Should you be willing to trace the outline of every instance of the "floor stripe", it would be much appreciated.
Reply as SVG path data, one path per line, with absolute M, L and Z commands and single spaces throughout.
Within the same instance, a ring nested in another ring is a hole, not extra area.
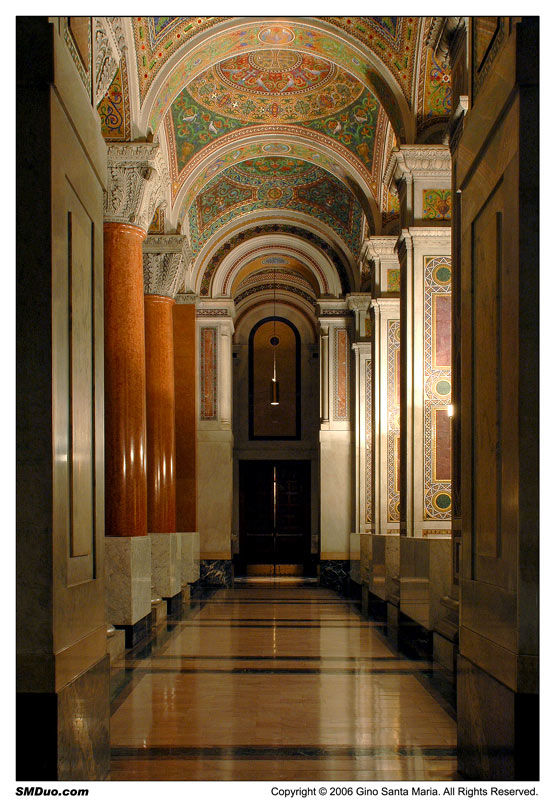
M 288 668 L 242 667 L 216 669 L 189 667 L 178 668 L 174 667 L 141 667 L 133 667 L 134 673 L 144 673 L 153 674 L 160 673 L 183 674 L 222 674 L 239 675 L 243 674 L 294 675 L 384 675 L 412 675 L 418 673 L 424 673 L 430 678 L 432 674 L 429 667 L 400 669 L 396 668 L 389 669 L 377 668 L 314 668 L 292 667 Z
M 112 759 L 230 759 L 307 760 L 333 759 L 342 758 L 347 759 L 371 757 L 419 757 L 454 758 L 457 753 L 456 748 L 447 745 L 421 746 L 414 745 L 400 746 L 336 746 L 322 747 L 310 745 L 304 746 L 293 746 L 273 745 L 191 747 L 183 746 L 158 746 L 152 745 L 147 747 L 115 746 L 111 748 Z

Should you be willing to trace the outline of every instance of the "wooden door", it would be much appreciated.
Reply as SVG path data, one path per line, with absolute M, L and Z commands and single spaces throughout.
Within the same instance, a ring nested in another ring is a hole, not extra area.
M 249 572 L 248 568 L 257 565 L 257 571 L 266 574 L 277 574 L 283 571 L 284 566 L 304 568 L 310 556 L 310 461 L 265 461 L 241 461 L 239 473 L 240 507 L 240 552 L 237 561 L 237 573 L 242 574 Z

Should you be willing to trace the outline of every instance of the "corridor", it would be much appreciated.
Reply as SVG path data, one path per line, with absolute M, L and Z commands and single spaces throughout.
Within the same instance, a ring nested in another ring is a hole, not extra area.
M 294 578 L 236 581 L 232 589 L 221 588 L 195 600 L 178 616 L 112 665 L 111 780 L 448 780 L 456 778 L 456 724 L 451 710 L 432 687 L 430 661 L 409 659 L 396 653 L 385 639 L 383 623 L 364 619 L 355 603 L 309 581 Z

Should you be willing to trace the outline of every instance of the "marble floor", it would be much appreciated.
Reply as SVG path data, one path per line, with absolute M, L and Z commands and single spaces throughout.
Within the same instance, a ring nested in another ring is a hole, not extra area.
M 195 602 L 151 637 L 116 662 L 112 671 L 111 780 L 456 780 L 456 724 L 451 710 L 434 688 L 430 662 L 402 657 L 388 645 L 381 623 L 363 619 L 355 603 L 319 586 L 291 578 L 247 581 L 217 590 Z

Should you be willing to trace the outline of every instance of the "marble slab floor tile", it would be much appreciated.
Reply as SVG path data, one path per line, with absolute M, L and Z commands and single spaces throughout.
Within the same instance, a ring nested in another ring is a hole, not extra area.
M 383 624 L 364 620 L 356 606 L 329 589 L 301 583 L 255 582 L 211 591 L 146 641 L 116 660 L 112 669 L 111 780 L 456 780 L 456 725 L 452 710 L 434 688 L 430 661 L 409 659 L 395 652 L 384 636 Z

